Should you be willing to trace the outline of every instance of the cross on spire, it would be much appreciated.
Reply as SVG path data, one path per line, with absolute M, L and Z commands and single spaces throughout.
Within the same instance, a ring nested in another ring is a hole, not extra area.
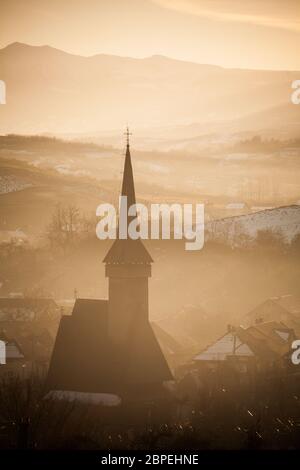
M 127 137 L 126 138 L 127 147 L 129 147 L 130 143 L 130 138 L 129 138 L 132 134 L 129 130 L 129 128 L 127 124 L 126 132 L 123 134 Z

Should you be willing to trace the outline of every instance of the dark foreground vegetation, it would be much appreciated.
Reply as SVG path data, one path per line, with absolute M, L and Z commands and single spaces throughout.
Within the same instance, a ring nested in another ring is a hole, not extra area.
M 216 381 L 214 387 L 197 390 L 187 378 L 178 380 L 172 391 L 167 391 L 160 401 L 143 403 L 142 398 L 135 402 L 125 400 L 120 407 L 107 407 L 58 401 L 56 402 L 45 399 L 44 378 L 36 374 L 24 379 L 15 376 L 2 380 L 0 390 L 0 448 L 19 449 L 87 449 L 169 450 L 234 449 L 300 449 L 300 387 L 299 380 L 281 374 L 266 374 L 257 377 L 249 388 L 249 383 L 223 376 L 222 380 Z

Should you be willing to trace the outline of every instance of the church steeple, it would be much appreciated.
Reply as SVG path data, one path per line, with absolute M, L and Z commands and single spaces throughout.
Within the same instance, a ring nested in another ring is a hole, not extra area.
M 123 346 L 131 344 L 132 338 L 132 333 L 137 325 L 148 323 L 148 279 L 151 275 L 151 264 L 153 260 L 143 244 L 141 239 L 131 239 L 127 234 L 127 238 L 117 238 L 113 243 L 104 260 L 105 265 L 105 273 L 109 280 L 109 292 L 108 325 L 109 336 L 112 342 Z M 127 139 L 121 195 L 127 197 L 127 206 L 129 207 L 136 203 L 134 185 L 133 173 L 131 159 L 129 137 L 130 134 L 128 128 L 126 134 Z M 126 217 L 128 223 L 136 217 L 136 214 L 132 216 L 128 217 L 128 212 L 122 214 L 122 207 L 120 207 L 121 217 Z
M 129 207 L 136 204 L 136 200 L 135 193 L 133 173 L 131 160 L 129 136 L 132 135 L 129 131 L 128 125 L 125 133 L 126 137 L 126 149 L 124 166 L 122 186 L 121 192 L 121 196 L 125 196 L 127 199 L 127 207 Z M 128 217 L 126 212 L 127 226 L 135 216 Z M 122 213 L 122 209 L 127 209 L 122 207 L 122 200 L 121 202 L 120 209 L 120 213 Z
M 104 259 L 103 262 L 107 264 L 149 264 L 153 262 L 153 260 L 140 239 L 133 240 L 128 237 L 127 239 L 120 239 L 117 233 L 117 237 Z M 125 133 L 126 137 L 126 149 L 122 185 L 121 196 L 127 196 L 127 208 L 137 203 L 136 202 L 133 172 L 131 159 L 129 135 L 131 135 L 128 126 Z M 134 219 L 137 215 L 128 216 L 126 210 L 127 226 L 129 225 L 130 221 Z M 122 200 L 121 199 L 120 212 L 122 215 L 125 208 L 124 208 Z
M 124 167 L 122 187 L 121 194 L 123 196 L 127 196 L 127 202 L 129 207 L 134 204 L 136 204 L 135 193 L 133 174 L 131 159 L 129 138 L 130 134 L 128 126 L 125 134 L 126 136 L 126 150 Z
M 149 320 L 148 279 L 151 275 L 151 257 L 140 239 L 119 239 L 114 241 L 105 259 L 105 274 L 108 279 L 108 300 L 76 299 L 72 315 L 62 316 L 48 373 L 47 386 L 53 393 L 63 391 L 66 396 L 79 392 L 78 396 L 85 396 L 87 400 L 91 394 L 112 393 L 135 401 L 144 395 L 154 400 L 164 381 L 173 379 L 150 324 Z M 135 202 L 134 184 L 129 143 L 129 130 L 126 131 L 127 139 L 122 190 L 122 195 L 127 196 L 130 204 Z

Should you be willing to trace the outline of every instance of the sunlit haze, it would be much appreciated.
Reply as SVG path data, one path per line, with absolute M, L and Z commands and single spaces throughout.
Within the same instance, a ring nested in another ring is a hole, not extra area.
M 296 0 L 245 0 L 241 1 L 227 0 L 208 1 L 188 0 L 73 0 L 2 0 L 0 7 L 0 47 L 16 41 L 37 45 L 49 45 L 75 54 L 86 55 L 102 53 L 134 57 L 145 57 L 158 54 L 184 60 L 220 65 L 228 67 L 293 70 L 300 69 L 300 2 Z

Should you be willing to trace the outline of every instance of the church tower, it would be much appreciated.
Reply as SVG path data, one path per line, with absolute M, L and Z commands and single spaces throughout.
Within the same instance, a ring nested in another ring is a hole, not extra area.
M 99 394 L 100 402 L 103 393 L 115 394 L 119 397 L 131 396 L 135 399 L 149 400 L 161 394 L 163 383 L 173 378 L 149 321 L 148 302 L 148 279 L 151 275 L 151 267 L 152 259 L 141 240 L 118 237 L 113 243 L 104 260 L 106 273 L 109 283 L 109 300 L 97 299 L 76 299 L 71 315 L 62 315 L 47 376 L 47 388 L 53 396 L 62 392 L 81 400 L 84 394 Z M 122 195 L 127 197 L 128 208 L 135 203 L 135 193 L 129 142 L 128 130 L 122 189 Z M 135 219 L 136 214 L 130 218 Z
M 105 273 L 109 281 L 108 324 L 108 334 L 111 341 L 116 345 L 126 348 L 130 342 L 137 326 L 149 322 L 148 311 L 148 279 L 151 275 L 151 264 L 153 260 L 140 239 L 132 240 L 128 235 L 126 239 L 120 239 L 118 233 L 117 237 L 103 261 L 105 264 Z M 127 140 L 121 196 L 127 196 L 127 208 L 136 203 L 135 192 L 130 150 L 129 137 L 129 132 L 127 128 Z M 127 226 L 136 216 L 129 216 L 126 213 L 127 221 Z

